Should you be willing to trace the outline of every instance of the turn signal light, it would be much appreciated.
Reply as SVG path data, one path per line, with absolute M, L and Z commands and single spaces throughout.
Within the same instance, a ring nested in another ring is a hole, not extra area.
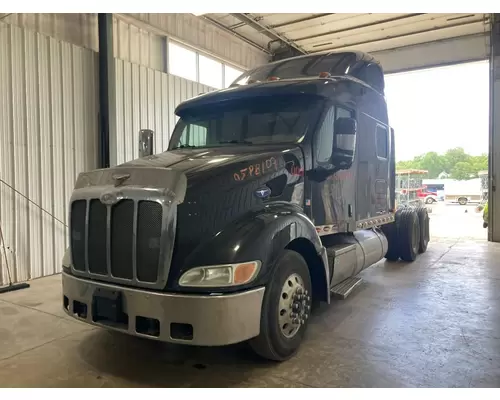
M 249 263 L 239 264 L 234 270 L 233 284 L 237 285 L 246 283 L 252 279 L 256 272 L 258 268 L 258 263 L 253 262 Z

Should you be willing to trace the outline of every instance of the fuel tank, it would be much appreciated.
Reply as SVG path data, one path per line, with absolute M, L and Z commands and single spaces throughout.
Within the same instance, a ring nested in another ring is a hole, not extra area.
M 388 242 L 386 237 L 378 228 L 373 229 L 356 231 L 351 234 L 340 234 L 324 237 L 322 239 L 323 243 L 327 249 L 327 253 L 330 269 L 331 282 L 330 286 L 334 286 L 348 278 L 355 276 L 365 269 L 383 259 L 388 249 Z

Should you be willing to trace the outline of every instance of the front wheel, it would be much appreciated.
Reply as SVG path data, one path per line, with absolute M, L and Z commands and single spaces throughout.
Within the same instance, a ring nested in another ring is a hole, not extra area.
M 306 330 L 311 308 L 312 292 L 311 280 L 307 263 L 301 255 L 291 250 L 285 250 L 277 261 L 273 275 L 266 289 L 262 308 L 260 334 L 249 342 L 253 350 L 259 355 L 264 358 L 276 361 L 284 361 L 292 357 L 297 351 L 303 339 Z
M 436 201 L 432 198 L 430 197 L 426 199 L 425 203 L 428 204 L 432 204 Z

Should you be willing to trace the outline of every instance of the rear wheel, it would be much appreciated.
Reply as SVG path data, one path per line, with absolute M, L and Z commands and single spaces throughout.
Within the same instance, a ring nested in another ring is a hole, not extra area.
M 249 342 L 253 350 L 259 355 L 264 358 L 276 361 L 284 361 L 292 357 L 297 351 L 303 339 L 306 330 L 311 307 L 311 294 L 312 288 L 308 265 L 302 256 L 296 252 L 289 250 L 285 250 L 278 260 L 274 272 L 266 289 L 262 308 L 260 334 Z
M 420 228 L 420 234 L 419 253 L 423 253 L 427 250 L 428 244 L 430 240 L 430 220 L 427 209 L 422 207 L 415 210 L 417 214 Z
M 425 202 L 427 204 L 432 204 L 436 201 L 431 197 L 428 197 Z
M 467 198 L 464 198 L 462 197 L 458 199 L 458 203 L 461 205 L 466 205 L 468 201 Z
M 419 252 L 420 242 L 420 228 L 419 219 L 414 209 L 410 208 L 402 209 L 399 220 L 398 226 L 399 252 L 400 258 L 405 261 L 411 262 L 415 260 Z
M 398 210 L 396 213 L 396 221 L 389 224 L 382 225 L 381 228 L 382 231 L 386 237 L 388 242 L 388 249 L 386 255 L 385 253 L 385 258 L 389 261 L 397 261 L 399 258 L 399 246 L 398 235 L 397 222 L 398 216 L 402 210 Z

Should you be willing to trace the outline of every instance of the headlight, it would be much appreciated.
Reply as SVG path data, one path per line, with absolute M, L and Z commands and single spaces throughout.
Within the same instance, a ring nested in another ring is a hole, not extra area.
M 261 265 L 260 261 L 252 261 L 244 263 L 221 265 L 197 267 L 187 271 L 183 274 L 179 280 L 179 286 L 198 287 L 221 287 L 241 285 L 251 282 L 257 275 Z

